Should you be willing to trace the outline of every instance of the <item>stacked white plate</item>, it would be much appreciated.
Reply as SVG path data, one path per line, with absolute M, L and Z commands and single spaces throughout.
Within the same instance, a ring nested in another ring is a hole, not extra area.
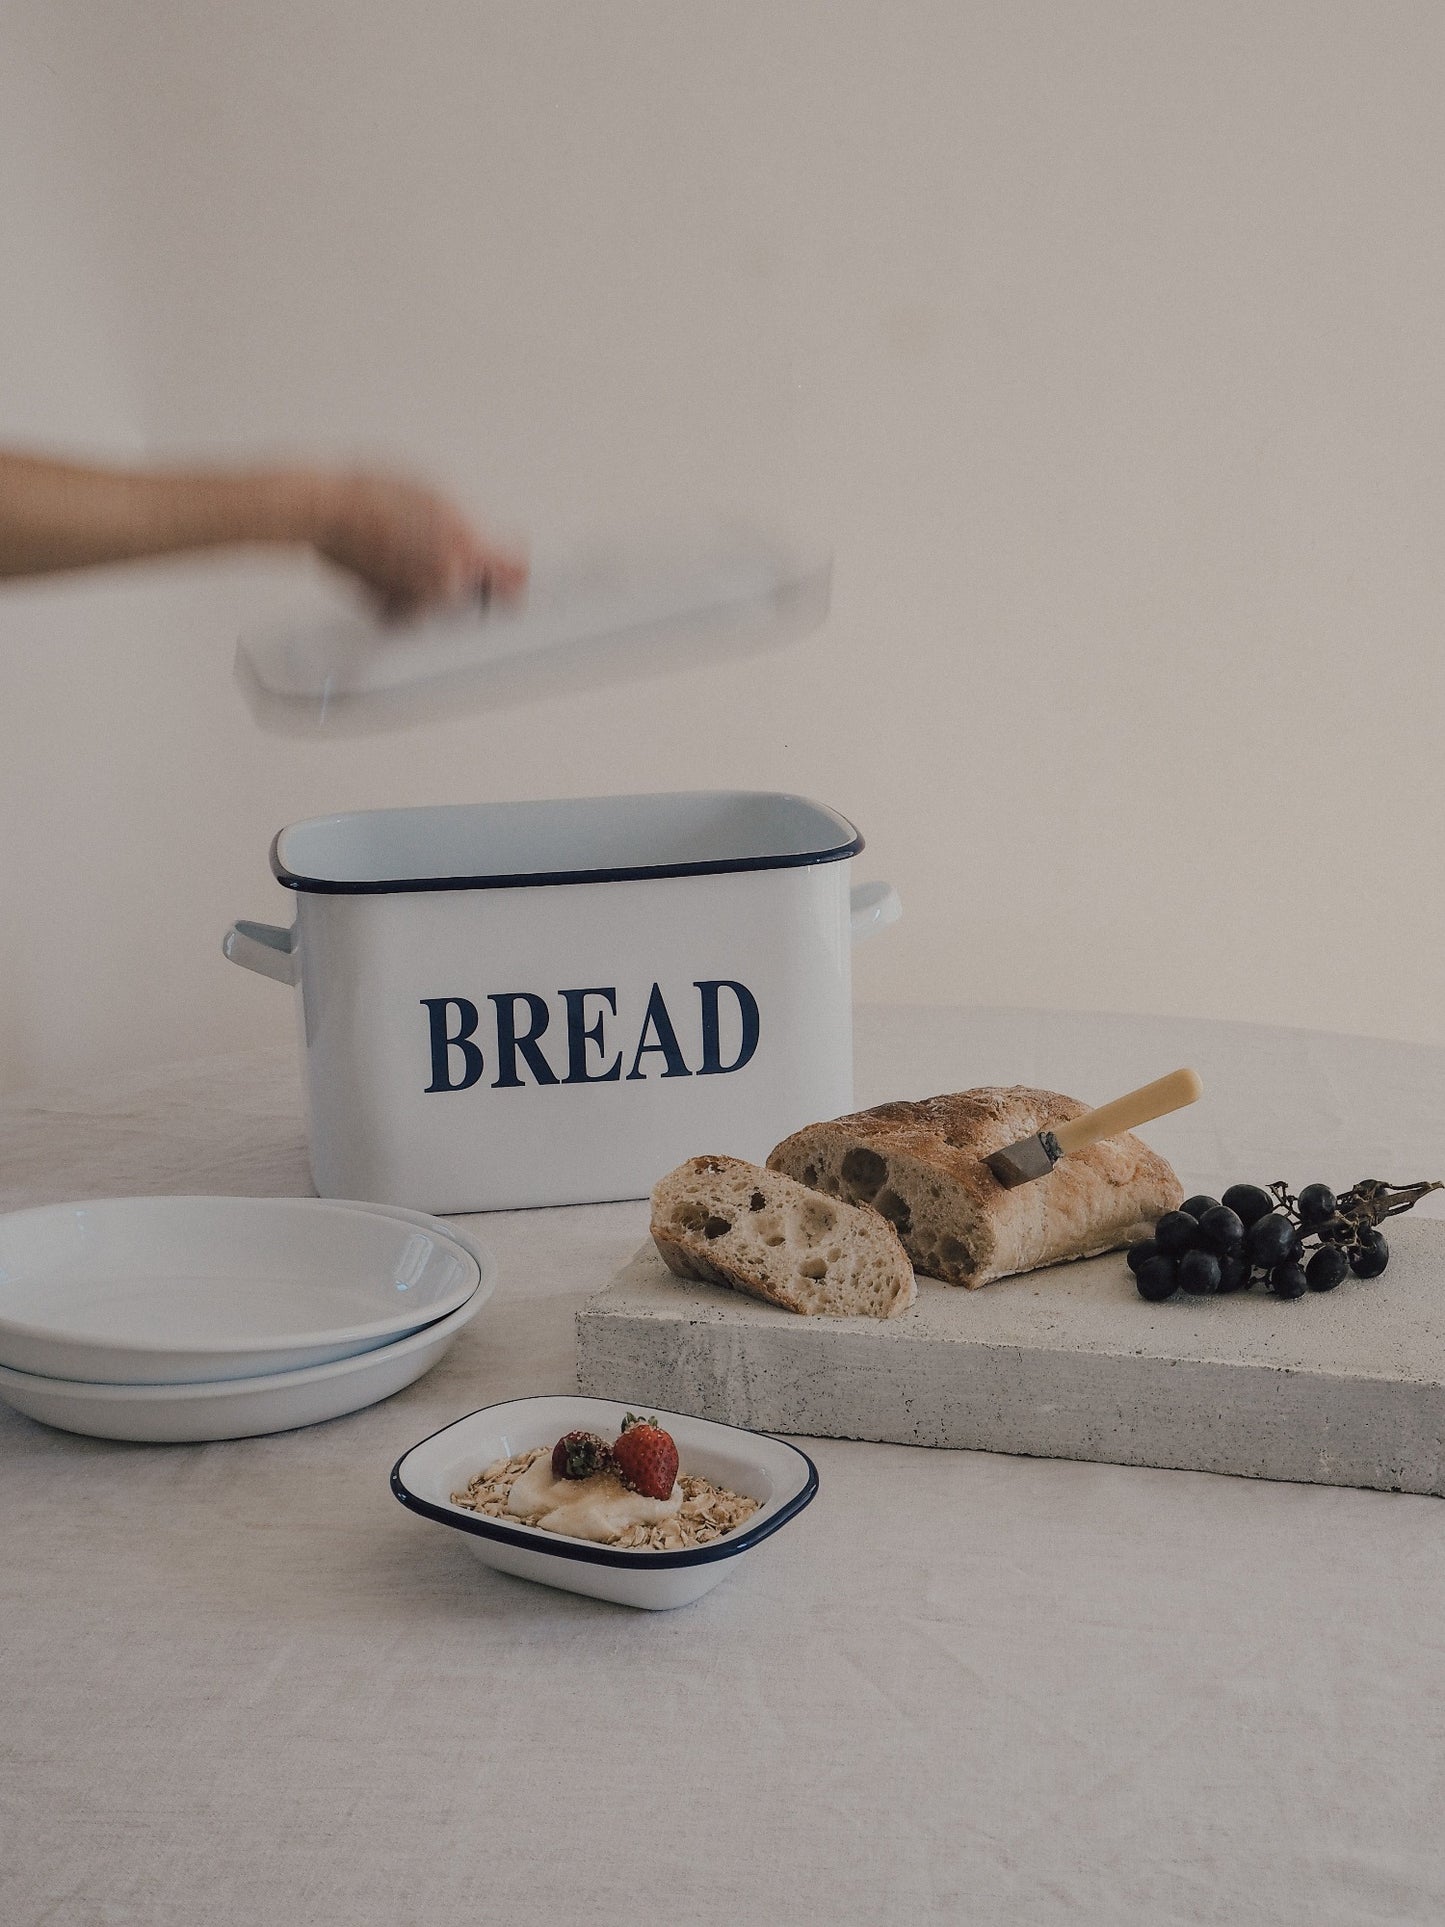
M 493 1293 L 496 1267 L 488 1251 L 436 1219 L 393 1207 L 306 1199 L 208 1198 L 125 1198 L 36 1208 L 0 1216 L 0 1399 L 33 1418 L 68 1431 L 136 1441 L 204 1441 L 281 1431 L 350 1413 L 394 1393 L 430 1369 Z

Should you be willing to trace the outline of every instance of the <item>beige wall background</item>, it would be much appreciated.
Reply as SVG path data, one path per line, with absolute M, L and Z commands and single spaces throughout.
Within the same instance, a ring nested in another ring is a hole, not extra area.
M 230 684 L 234 637 L 250 623 L 323 605 L 337 593 L 301 563 L 236 560 L 0 592 L 0 1085 L 54 1082 L 290 1036 L 285 992 L 224 964 L 218 939 L 234 915 L 285 919 L 265 854 L 278 825 L 334 807 L 693 786 L 787 786 L 831 800 L 865 829 L 863 871 L 898 883 L 907 919 L 858 956 L 860 996 L 1211 1014 L 1445 1041 L 1441 732 L 1445 10 L 1425 4 L 789 0 L 497 3 L 493 0 L 11 0 L 0 17 L 0 434 L 68 450 L 171 456 L 304 450 L 389 456 L 430 472 L 495 521 L 535 537 L 657 520 L 680 503 L 739 508 L 825 533 L 836 547 L 835 610 L 825 631 L 768 663 L 573 697 L 384 738 L 313 746 L 259 734 Z

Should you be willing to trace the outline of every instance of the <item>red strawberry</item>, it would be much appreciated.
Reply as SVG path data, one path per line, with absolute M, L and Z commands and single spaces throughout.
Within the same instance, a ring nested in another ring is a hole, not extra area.
M 552 1451 L 551 1467 L 554 1478 L 580 1480 L 611 1467 L 610 1447 L 599 1435 L 586 1431 L 573 1431 L 559 1439 Z
M 615 1469 L 624 1483 L 642 1496 L 658 1499 L 670 1497 L 677 1476 L 679 1461 L 677 1448 L 671 1436 L 659 1426 L 656 1418 L 646 1420 L 628 1412 L 624 1419 L 622 1433 L 612 1447 L 612 1457 Z

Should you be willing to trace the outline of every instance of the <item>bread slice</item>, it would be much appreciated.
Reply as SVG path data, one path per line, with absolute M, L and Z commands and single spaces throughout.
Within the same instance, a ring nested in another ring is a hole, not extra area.
M 651 1232 L 659 1253 L 675 1276 L 726 1285 L 801 1313 L 894 1317 L 914 1304 L 917 1283 L 896 1230 L 875 1212 L 824 1197 L 790 1178 L 725 1155 L 693 1157 L 661 1180 L 652 1193 Z
M 989 1087 L 912 1102 L 897 1102 L 802 1129 L 775 1147 L 768 1168 L 848 1203 L 870 1205 L 895 1225 L 917 1271 L 972 1288 L 1000 1277 L 1106 1251 L 1146 1234 L 1158 1217 L 1179 1204 L 1184 1193 L 1170 1165 L 1131 1134 L 1119 1135 L 1063 1159 L 1047 1177 L 1010 1189 L 981 1160 L 988 1154 L 1082 1113 L 1089 1107 L 1063 1094 L 1020 1087 Z

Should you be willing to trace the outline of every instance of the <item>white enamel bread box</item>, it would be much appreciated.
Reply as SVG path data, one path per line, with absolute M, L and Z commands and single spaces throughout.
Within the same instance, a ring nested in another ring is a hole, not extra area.
M 298 988 L 313 1174 L 318 1194 L 454 1213 L 637 1197 L 684 1157 L 713 1150 L 757 1160 L 794 1129 L 852 1106 L 851 942 L 898 916 L 897 898 L 886 884 L 851 888 L 849 870 L 863 839 L 831 808 L 786 794 L 723 791 L 380 810 L 318 818 L 283 829 L 272 846 L 272 871 L 297 900 L 292 929 L 238 921 L 223 940 L 227 958 Z

